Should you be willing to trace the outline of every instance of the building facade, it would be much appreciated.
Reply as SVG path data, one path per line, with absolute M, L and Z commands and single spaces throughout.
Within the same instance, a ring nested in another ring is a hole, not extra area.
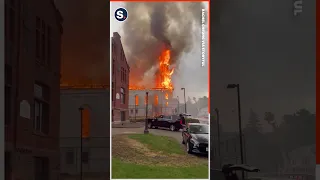
M 59 179 L 59 121 L 60 106 L 59 95 L 60 73 L 60 55 L 62 28 L 62 18 L 60 14 L 52 0 L 34 1 L 36 0 L 5 0 L 5 109 L 5 162 L 6 180 L 17 179 L 25 180 L 32 179 L 54 180 Z
M 121 41 L 121 36 L 116 32 L 113 33 L 112 42 L 112 122 L 121 122 L 129 120 L 128 110 L 128 106 L 129 100 L 128 102 L 129 94 L 129 78 L 130 68 L 127 62 L 126 58 Z
M 108 108 L 110 105 L 110 92 L 109 87 L 81 88 L 69 87 L 71 88 L 62 88 L 60 97 L 61 105 L 61 110 L 60 117 L 61 121 L 60 126 L 60 150 L 61 154 L 60 159 L 60 164 L 61 178 L 66 179 L 74 177 L 79 177 L 81 170 L 80 171 L 82 165 L 82 174 L 85 179 L 94 177 L 108 179 L 109 177 L 110 147 L 110 112 Z M 82 149 L 81 146 L 81 140 L 82 142 Z
M 177 111 L 179 102 L 177 98 L 172 97 L 172 92 L 169 90 L 147 89 L 145 90 L 129 90 L 129 115 L 130 119 L 139 119 L 147 117 L 145 116 L 152 117 L 158 115 L 168 115 L 178 113 Z M 146 108 L 147 110 L 146 101 L 146 92 L 148 92 L 148 114 L 146 114 Z

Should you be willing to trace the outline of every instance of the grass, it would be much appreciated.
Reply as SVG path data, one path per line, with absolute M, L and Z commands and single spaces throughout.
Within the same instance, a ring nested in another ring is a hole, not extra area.
M 182 145 L 176 140 L 172 138 L 163 136 L 158 136 L 151 134 L 132 134 L 130 135 L 121 135 L 113 137 L 112 156 L 112 178 L 119 179 L 145 179 L 143 178 L 153 179 L 157 178 L 162 179 L 172 179 L 177 178 L 181 179 L 188 178 L 208 178 L 208 162 L 207 158 L 201 158 L 187 154 L 184 150 Z
M 204 165 L 200 165 L 192 167 L 190 167 L 158 166 L 154 165 L 154 166 L 141 165 L 130 163 L 123 162 L 116 158 L 112 158 L 112 178 L 124 179 L 128 178 L 129 179 L 136 179 L 143 178 L 156 179 L 154 178 L 169 179 L 177 178 L 181 179 L 200 178 L 208 178 L 208 166 Z
M 146 145 L 150 150 L 161 152 L 168 154 L 183 154 L 185 153 L 182 148 L 180 144 L 174 139 L 169 137 L 163 136 L 158 136 L 150 134 L 144 135 L 146 134 L 134 134 L 127 136 L 130 138 L 136 140 L 141 143 Z

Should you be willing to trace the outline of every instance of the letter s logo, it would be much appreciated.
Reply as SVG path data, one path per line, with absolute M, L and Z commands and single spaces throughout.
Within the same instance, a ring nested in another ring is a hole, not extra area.
M 123 17 L 123 11 L 117 11 L 116 14 L 117 19 L 122 19 Z
M 119 21 L 125 21 L 128 17 L 128 13 L 126 9 L 124 8 L 118 8 L 115 12 L 115 19 L 117 19 Z

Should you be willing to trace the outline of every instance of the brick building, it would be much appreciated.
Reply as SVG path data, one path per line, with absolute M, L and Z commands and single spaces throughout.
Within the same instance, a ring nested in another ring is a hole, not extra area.
M 129 120 L 128 111 L 129 86 L 129 78 L 130 68 L 127 62 L 126 58 L 121 41 L 121 36 L 116 32 L 113 33 L 112 42 L 112 122 L 119 122 Z
M 60 60 L 60 49 L 62 30 L 62 18 L 60 14 L 52 0 L 5 0 L 5 109 L 5 162 L 6 180 L 11 180 L 11 175 L 15 179 L 25 180 L 29 179 L 42 180 L 55 180 L 59 178 L 59 115 L 60 111 L 59 102 Z

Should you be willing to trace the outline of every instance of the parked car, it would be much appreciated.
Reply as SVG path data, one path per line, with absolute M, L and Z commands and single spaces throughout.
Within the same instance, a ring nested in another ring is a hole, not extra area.
M 185 144 L 187 152 L 191 154 L 191 153 L 195 153 L 208 154 L 209 149 L 208 145 L 209 137 L 209 127 L 207 124 L 193 123 L 188 123 L 182 133 L 182 144 Z
M 239 180 L 239 178 L 237 174 L 237 171 L 253 172 L 257 172 L 261 171 L 257 168 L 251 166 L 245 165 L 239 164 L 241 165 L 231 164 L 227 164 L 222 167 L 222 169 L 211 169 L 210 171 L 210 175 L 212 178 L 213 176 L 215 180 Z
M 171 115 L 167 116 L 165 115 L 161 115 L 159 116 L 154 118 L 148 119 L 148 128 L 168 128 L 172 131 L 178 131 L 183 128 L 183 126 L 181 118 L 179 115 Z

